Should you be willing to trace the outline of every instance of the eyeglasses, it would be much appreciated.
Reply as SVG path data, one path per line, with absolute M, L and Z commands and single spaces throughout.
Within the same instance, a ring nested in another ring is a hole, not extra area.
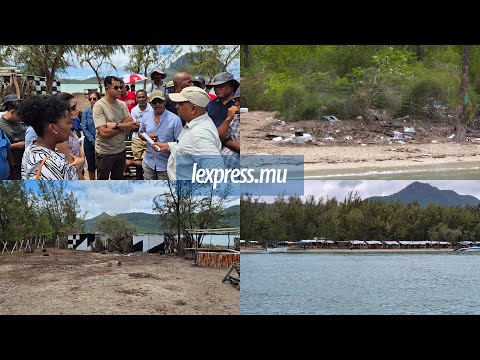
M 123 86 L 113 86 L 115 87 L 111 87 L 115 90 L 119 90 L 120 89 L 121 90 L 125 87 Z
M 69 110 L 70 112 L 75 111 L 77 106 L 77 104 L 74 105 L 69 108 Z
M 89 98 L 89 101 L 97 101 L 97 98 Z
M 153 99 L 150 103 L 155 105 L 155 104 L 159 103 L 157 104 L 161 104 L 165 101 L 160 99 L 154 98 L 156 99 Z

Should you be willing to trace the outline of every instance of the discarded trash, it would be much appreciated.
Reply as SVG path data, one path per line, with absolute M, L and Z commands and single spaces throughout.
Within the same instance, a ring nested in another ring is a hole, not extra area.
M 434 140 L 433 140 L 430 142 L 435 144 L 439 142 L 435 140 Z
M 338 129 L 334 132 L 339 133 L 341 131 Z
M 295 132 L 295 136 L 303 136 L 304 134 L 303 130 L 296 130 Z
M 367 146 L 367 144 L 362 143 L 359 145 L 363 146 Z
M 322 118 L 327 120 L 331 122 L 336 122 L 341 120 L 337 119 L 334 115 L 329 115 L 327 116 L 323 116 Z
M 276 138 L 272 138 L 272 142 L 273 141 L 277 142 L 282 141 L 282 137 L 274 137 Z
M 280 125 L 285 125 L 285 121 L 281 120 L 277 120 Z
M 359 116 L 355 119 L 358 120 L 363 120 L 363 117 L 361 116 Z
M 446 137 L 449 139 L 451 139 L 455 137 L 455 134 L 453 134 Z
M 292 142 L 295 143 L 300 144 L 304 143 L 308 141 L 313 141 L 312 136 L 309 134 L 304 134 L 300 136 L 296 136 L 291 139 Z
M 400 140 L 396 141 L 397 144 L 403 144 L 401 145 L 406 144 L 405 141 L 401 140 Z
M 329 136 L 327 137 L 325 137 L 324 140 L 332 141 L 335 139 L 333 137 Z
M 248 112 L 248 108 L 240 108 L 240 113 L 247 113 Z
M 402 139 L 404 138 L 402 133 L 400 132 L 394 131 L 393 134 L 393 138 L 396 139 Z
M 344 140 L 351 140 L 354 138 L 352 136 L 348 135 L 344 137 Z
M 296 130 L 294 128 L 290 128 L 291 132 L 292 131 Z
M 415 133 L 415 131 L 414 127 L 409 127 L 405 126 L 404 128 L 404 132 L 411 133 Z
M 278 137 L 278 135 L 272 134 L 267 134 L 266 137 L 268 139 L 272 139 Z

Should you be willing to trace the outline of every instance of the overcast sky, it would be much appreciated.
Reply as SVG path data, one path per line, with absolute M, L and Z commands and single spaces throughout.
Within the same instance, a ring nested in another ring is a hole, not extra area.
M 66 69 L 66 74 L 62 74 L 58 77 L 62 78 L 73 79 L 78 79 L 80 80 L 89 78 L 95 76 L 94 72 L 91 69 L 88 65 L 81 67 L 78 63 L 74 57 L 73 59 L 75 66 Z M 118 76 L 122 77 L 128 73 L 124 68 L 129 61 L 129 57 L 128 53 L 117 52 L 112 58 L 112 63 L 116 66 L 117 70 L 112 72 L 112 75 Z M 230 66 L 226 69 L 233 74 L 236 79 L 239 79 L 240 73 L 240 61 L 233 61 Z M 181 50 L 177 58 L 186 53 L 189 52 L 192 46 L 190 45 L 181 46 Z
M 316 200 L 323 195 L 323 199 L 336 197 L 338 200 L 342 200 L 347 196 L 349 191 L 358 191 L 362 199 L 373 196 L 386 196 L 398 192 L 413 182 L 415 180 L 306 180 L 304 183 L 304 189 L 305 195 L 315 194 Z M 452 190 L 461 195 L 472 195 L 480 200 L 480 181 L 458 180 L 421 180 L 420 183 L 427 183 L 441 190 Z M 274 197 L 262 197 L 266 202 L 273 202 Z
M 67 181 L 67 190 L 75 193 L 82 212 L 88 211 L 85 219 L 89 219 L 99 215 L 103 212 L 105 212 L 111 215 L 122 213 L 134 212 L 153 213 L 153 200 L 154 196 L 164 192 L 165 186 L 163 181 Z M 36 181 L 25 181 L 27 187 L 37 191 Z M 233 198 L 227 206 L 239 204 L 239 198 Z

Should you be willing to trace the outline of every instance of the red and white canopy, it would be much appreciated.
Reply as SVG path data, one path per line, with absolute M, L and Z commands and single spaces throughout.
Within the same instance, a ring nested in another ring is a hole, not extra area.
M 139 74 L 131 74 L 129 75 L 125 75 L 123 78 L 123 82 L 124 80 L 125 84 L 129 84 L 136 83 L 136 82 L 146 80 L 147 78 L 146 76 Z

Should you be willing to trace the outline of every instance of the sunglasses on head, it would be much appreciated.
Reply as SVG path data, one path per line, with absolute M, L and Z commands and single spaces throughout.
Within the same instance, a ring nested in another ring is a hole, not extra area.
M 115 87 L 111 87 L 115 90 L 119 90 L 120 89 L 121 90 L 125 87 L 123 86 L 113 86 Z
M 77 106 L 77 104 L 74 105 L 69 108 L 69 110 L 70 112 L 75 111 Z
M 97 101 L 97 98 L 89 98 L 89 101 Z
M 164 100 L 158 99 L 156 98 L 152 100 L 151 103 L 152 104 L 158 104 L 156 103 L 160 104 L 164 102 Z

